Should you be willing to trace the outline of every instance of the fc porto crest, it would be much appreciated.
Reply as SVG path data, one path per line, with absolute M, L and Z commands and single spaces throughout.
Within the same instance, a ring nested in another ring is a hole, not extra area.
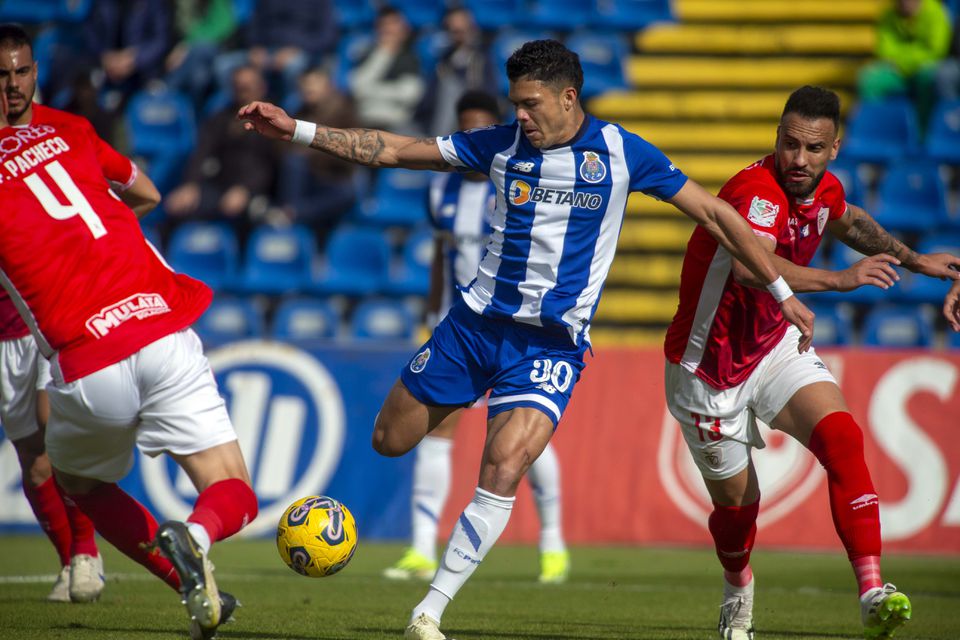
M 410 370 L 414 373 L 419 373 L 423 371 L 431 355 L 431 351 L 430 348 L 426 348 L 415 356 L 410 365 Z
M 579 167 L 579 173 L 582 179 L 591 183 L 596 183 L 601 181 L 606 177 L 607 170 L 604 164 L 596 152 L 586 151 L 584 154 L 584 158 Z

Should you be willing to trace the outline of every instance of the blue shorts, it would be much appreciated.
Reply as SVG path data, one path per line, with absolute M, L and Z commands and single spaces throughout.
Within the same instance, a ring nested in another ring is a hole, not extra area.
M 510 321 L 482 317 L 459 300 L 435 330 L 432 336 L 402 370 L 400 378 L 412 395 L 422 403 L 435 406 L 468 405 L 491 390 L 488 402 L 488 420 L 501 412 L 518 407 L 530 407 L 538 409 L 550 417 L 555 428 L 561 418 L 585 364 L 583 358 L 587 345 L 577 346 L 572 343 L 566 333 Z

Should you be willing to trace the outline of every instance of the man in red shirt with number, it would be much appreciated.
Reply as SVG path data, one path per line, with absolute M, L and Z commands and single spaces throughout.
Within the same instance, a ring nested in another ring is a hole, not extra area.
M 17 26 L 0 25 L 0 51 L 14 64 L 0 78 L 0 260 L 0 280 L 32 334 L 41 353 L 50 363 L 51 381 L 46 387 L 51 409 L 45 436 L 46 451 L 58 482 L 105 539 L 181 593 L 191 619 L 193 638 L 211 638 L 236 605 L 234 597 L 217 590 L 207 553 L 211 543 L 237 532 L 257 515 L 257 503 L 235 433 L 197 336 L 188 328 L 207 307 L 213 294 L 204 283 L 173 272 L 143 236 L 135 212 L 116 195 L 107 178 L 133 186 L 137 179 L 133 165 L 96 136 L 87 120 L 34 104 L 29 120 L 17 127 L 7 125 L 8 100 L 19 119 L 27 100 L 21 78 L 35 72 L 29 40 Z M 186 523 L 171 521 L 159 526 L 151 514 L 116 484 L 133 466 L 135 446 L 148 455 L 169 454 L 184 470 L 200 494 Z
M 862 433 L 848 409 L 836 381 L 813 350 L 797 352 L 799 334 L 784 321 L 775 302 L 740 263 L 698 228 L 689 241 L 682 271 L 679 308 L 665 338 L 667 406 L 678 422 L 715 507 L 707 522 L 724 572 L 724 590 L 719 627 L 723 640 L 753 640 L 752 618 L 754 583 L 749 560 L 754 541 L 760 497 L 759 485 L 749 450 L 765 446 L 756 426 L 756 417 L 805 445 L 826 469 L 833 520 L 858 582 L 865 637 L 887 638 L 912 615 L 908 597 L 882 581 L 880 569 L 881 544 L 878 500 L 864 458 Z M 960 259 L 947 254 L 919 255 L 884 230 L 865 210 L 846 202 L 842 185 L 826 168 L 838 153 L 839 99 L 833 91 L 807 85 L 794 92 L 787 101 L 778 129 L 775 152 L 739 173 L 718 194 L 740 212 L 772 254 L 774 263 L 794 292 L 847 291 L 867 285 L 888 289 L 898 278 L 892 264 L 932 277 L 957 279 Z M 832 272 L 807 267 L 826 232 L 868 257 L 842 271 Z M 951 319 L 949 300 L 944 312 Z

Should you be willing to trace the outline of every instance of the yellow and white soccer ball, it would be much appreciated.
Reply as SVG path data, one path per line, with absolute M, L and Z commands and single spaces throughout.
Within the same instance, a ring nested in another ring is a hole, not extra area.
M 278 525 L 276 541 L 280 556 L 289 567 L 301 575 L 312 577 L 324 577 L 338 572 L 350 561 L 357 547 L 357 530 L 355 520 L 347 507 L 335 499 L 325 496 L 309 496 L 298 500 L 289 506 L 281 517 Z

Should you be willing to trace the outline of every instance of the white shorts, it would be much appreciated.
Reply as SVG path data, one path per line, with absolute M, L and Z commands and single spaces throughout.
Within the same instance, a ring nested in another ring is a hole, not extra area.
M 791 325 L 777 346 L 765 356 L 747 379 L 738 386 L 723 390 L 717 390 L 680 365 L 667 362 L 665 372 L 666 403 L 671 413 L 681 425 L 682 433 L 694 459 L 704 478 L 715 480 L 729 478 L 743 470 L 749 462 L 751 447 L 761 448 L 765 446 L 756 423 L 757 418 L 769 425 L 796 392 L 803 387 L 818 382 L 837 382 L 813 348 L 802 354 L 797 351 L 800 332 Z
M 37 413 L 37 390 L 43 390 L 51 379 L 49 362 L 41 355 L 33 337 L 29 335 L 21 338 L 0 341 L 0 422 L 8 439 L 16 441 L 36 433 L 39 429 Z
M 165 452 L 187 455 L 238 439 L 235 432 L 199 339 L 190 328 L 161 338 L 120 362 L 68 384 L 51 383 L 47 388 L 51 406 L 51 413 L 46 435 L 47 451 L 53 466 L 70 474 L 115 483 L 127 474 L 133 465 L 135 444 L 145 454 L 155 456 Z

